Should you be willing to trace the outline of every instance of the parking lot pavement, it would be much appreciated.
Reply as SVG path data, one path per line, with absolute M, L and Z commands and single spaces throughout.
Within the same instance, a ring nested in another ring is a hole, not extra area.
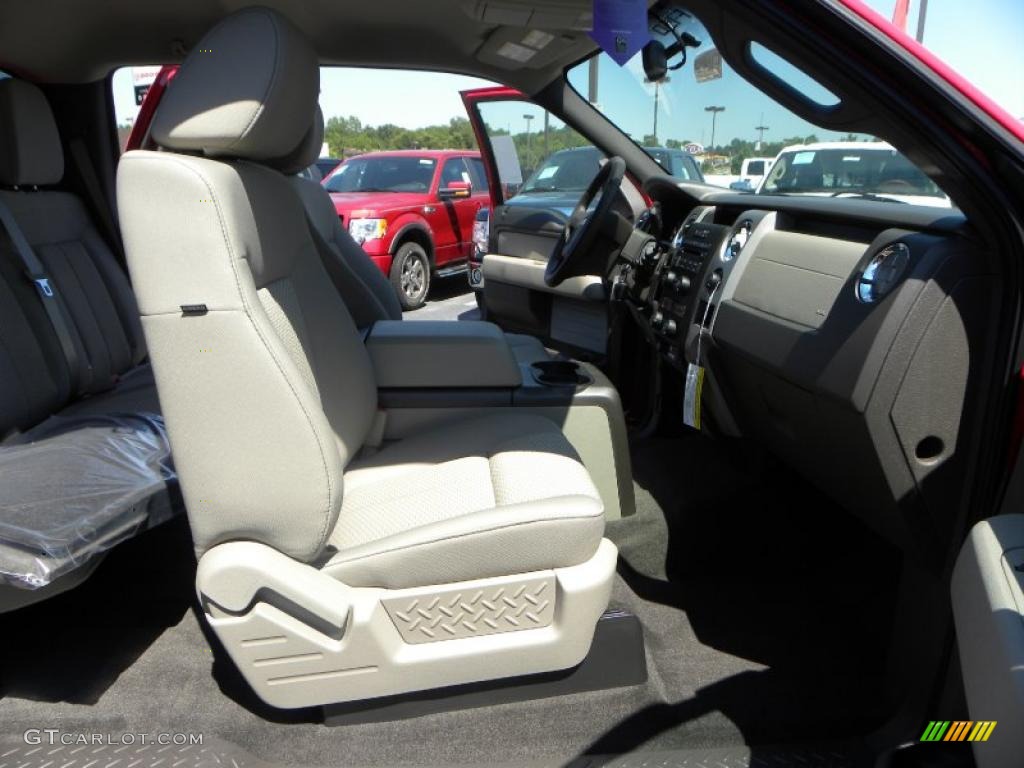
M 431 287 L 427 302 L 421 309 L 402 313 L 405 320 L 419 321 L 442 320 L 480 320 L 480 315 L 473 292 L 469 288 L 465 275 L 457 275 L 443 279 L 435 278 Z

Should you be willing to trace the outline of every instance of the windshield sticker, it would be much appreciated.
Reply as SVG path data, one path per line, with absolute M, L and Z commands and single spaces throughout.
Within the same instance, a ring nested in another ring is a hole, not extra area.
M 647 0 L 594 0 L 593 28 L 589 36 L 617 63 L 623 67 L 650 39 L 647 17 Z
M 812 151 L 806 152 L 799 152 L 795 154 L 792 161 L 792 165 L 798 165 L 809 164 L 813 162 L 816 153 Z
M 861 159 L 860 156 L 855 156 L 849 155 L 851 156 L 843 156 L 842 162 L 860 162 Z
M 713 48 L 698 55 L 694 60 L 694 73 L 697 84 L 723 78 L 723 63 L 721 55 L 717 49 Z
M 537 178 L 539 180 L 547 179 L 552 177 L 556 174 L 558 170 L 558 166 L 549 166 L 539 171 Z
M 434 161 L 430 159 L 420 159 L 419 162 L 420 165 L 428 166 L 432 166 L 434 163 Z
M 490 138 L 499 177 L 503 184 L 521 184 L 523 180 L 522 171 L 513 137 L 509 135 L 496 135 Z

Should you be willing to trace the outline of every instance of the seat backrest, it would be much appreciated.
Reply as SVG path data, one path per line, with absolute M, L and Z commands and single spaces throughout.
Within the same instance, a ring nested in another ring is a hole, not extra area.
M 44 267 L 69 318 L 80 369 L 73 373 L 80 392 L 88 394 L 111 388 L 117 377 L 144 360 L 146 351 L 135 302 L 127 277 L 105 241 L 100 237 L 79 197 L 50 187 L 61 182 L 64 172 L 62 147 L 53 114 L 42 90 L 25 81 L 8 78 L 0 82 L 0 202 L 9 209 L 22 233 Z M 0 433 L 25 428 L 66 404 L 71 396 L 70 373 L 55 334 L 22 267 L 8 233 L 0 227 L 0 272 L 4 277 L 0 292 Z
M 39 422 L 65 405 L 70 397 L 69 371 L 58 341 L 49 330 L 48 319 L 38 298 L 22 272 L 10 259 L 0 256 L 0 440 L 15 431 L 22 431 Z
M 257 540 L 305 562 L 318 557 L 340 511 L 343 467 L 361 447 L 376 413 L 376 389 L 369 358 L 353 321 L 322 267 L 299 196 L 274 159 L 289 156 L 307 133 L 310 123 L 295 116 L 313 114 L 318 92 L 318 61 L 303 35 L 277 11 L 251 7 L 226 18 L 197 43 L 166 92 L 152 123 L 151 136 L 166 152 L 126 152 L 118 168 L 118 198 L 122 232 L 177 469 L 198 552 L 228 540 Z
M 313 125 L 296 151 L 279 163 L 279 167 L 291 177 L 292 183 L 303 203 L 307 215 L 322 243 L 327 245 L 329 252 L 325 264 L 328 273 L 359 328 L 367 328 L 379 320 L 402 320 L 402 310 L 392 285 L 366 253 L 343 227 L 329 194 L 321 184 L 296 174 L 316 163 L 322 146 L 324 131 L 323 115 L 318 105 L 315 111 Z

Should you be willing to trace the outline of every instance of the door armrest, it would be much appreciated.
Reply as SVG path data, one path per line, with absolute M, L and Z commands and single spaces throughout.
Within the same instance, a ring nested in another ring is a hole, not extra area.
M 496 254 L 486 254 L 483 259 L 483 273 L 485 281 L 506 283 L 537 291 L 589 301 L 601 302 L 606 299 L 606 293 L 601 278 L 596 275 L 584 275 L 568 278 L 556 287 L 548 286 L 544 280 L 546 262 L 525 258 L 512 257 Z

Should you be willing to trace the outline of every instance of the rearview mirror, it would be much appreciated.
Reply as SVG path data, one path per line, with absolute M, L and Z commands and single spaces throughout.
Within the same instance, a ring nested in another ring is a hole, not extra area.
M 667 65 L 667 55 L 665 46 L 657 40 L 651 40 L 642 48 L 642 63 L 646 78 L 652 82 L 658 82 L 665 78 L 668 70 Z
M 472 185 L 468 182 L 451 182 L 448 186 L 439 189 L 438 194 L 439 199 L 444 200 L 467 198 L 471 196 L 472 192 Z

